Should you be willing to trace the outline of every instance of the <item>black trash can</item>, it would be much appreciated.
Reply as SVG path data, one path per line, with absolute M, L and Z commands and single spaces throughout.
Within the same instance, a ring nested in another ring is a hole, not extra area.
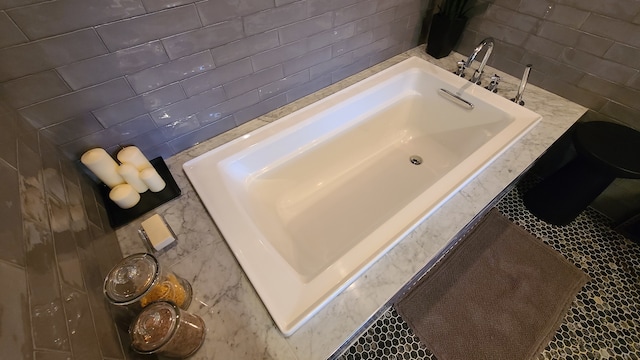
M 576 218 L 599 195 L 617 178 L 640 178 L 640 132 L 625 126 L 610 122 L 603 121 L 577 122 L 573 136 L 573 142 L 577 153 L 576 157 L 556 172 L 528 191 L 524 196 L 525 206 L 537 217 L 546 222 L 557 225 L 566 225 Z

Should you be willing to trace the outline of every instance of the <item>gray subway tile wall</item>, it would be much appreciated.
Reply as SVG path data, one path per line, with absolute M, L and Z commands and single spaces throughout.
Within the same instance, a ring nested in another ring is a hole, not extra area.
M 22 116 L 28 119 L 32 124 L 38 128 L 42 128 L 59 123 L 72 117 L 75 115 L 80 114 L 129 98 L 135 94 L 124 78 L 117 78 L 107 82 L 73 92 L 41 102 L 25 108 L 21 111 Z
M 4 200 L 0 206 L 0 216 L 4 223 L 0 233 L 3 240 L 0 244 L 0 259 L 21 266 L 25 266 L 25 260 L 23 246 L 23 238 L 22 240 L 23 231 L 21 223 L 21 214 L 16 209 L 20 203 L 20 195 L 18 191 L 18 181 L 17 170 L 5 162 L 0 162 L 0 181 L 3 185 L 0 189 L 0 197 Z
M 42 2 L 41 0 L 2 0 L 0 3 L 0 10 L 12 8 Z
M 549 14 L 547 19 L 551 22 L 556 22 L 573 28 L 577 28 L 586 21 L 590 14 L 590 12 L 572 7 L 564 5 L 558 3 L 553 6 Z
M 92 113 L 85 113 L 57 124 L 52 125 L 41 130 L 41 134 L 58 143 L 66 143 L 78 138 L 92 134 L 100 131 L 104 128 Z
M 281 94 L 238 111 L 234 115 L 235 121 L 238 126 L 259 116 L 267 113 L 278 108 L 283 106 L 288 103 L 287 98 L 285 94 Z
M 499 52 L 490 60 L 490 64 L 515 76 L 520 76 L 526 63 L 534 63 L 534 73 L 530 81 L 602 113 L 632 127 L 640 128 L 640 120 L 636 113 L 640 112 L 640 102 L 629 103 L 627 93 L 640 74 L 640 65 L 636 56 L 640 50 L 640 2 L 617 0 L 604 2 L 593 0 L 586 1 L 568 0 L 551 0 L 545 1 L 521 0 L 517 1 L 495 1 L 485 13 L 471 20 L 464 34 L 464 40 L 458 48 L 459 52 L 466 53 L 484 36 L 494 36 L 498 41 L 498 52 L 504 47 L 515 47 L 521 51 L 517 56 L 502 59 Z M 620 112 L 612 113 L 608 109 L 626 107 L 628 113 L 636 115 L 619 118 Z M 593 86 L 595 79 L 606 81 L 607 87 L 599 89 Z
M 308 5 L 306 1 L 298 1 L 282 6 L 269 8 L 269 9 L 252 14 L 243 17 L 244 30 L 246 35 L 251 35 L 264 32 L 270 30 L 306 19 L 308 15 L 307 7 Z
M 326 62 L 332 58 L 332 50 L 330 46 L 326 46 L 326 47 L 308 52 L 301 56 L 288 60 L 283 63 L 283 70 L 285 75 L 288 76 L 304 69 L 308 69 L 315 65 Z
M 30 319 L 30 313 L 28 303 L 25 299 L 28 299 L 28 294 L 26 274 L 23 268 L 18 267 L 0 260 L 0 285 L 5 289 L 11 289 L 11 291 L 3 291 L 0 295 L 0 300 L 4 308 L 11 310 L 9 311 L 3 311 L 2 318 L 1 328 L 3 336 L 0 339 L 0 348 L 3 352 L 3 357 L 10 359 L 18 359 L 31 358 L 32 346 L 32 339 Z
M 225 92 L 229 96 L 234 97 L 258 87 L 262 86 L 275 81 L 283 77 L 283 72 L 282 65 L 279 64 L 272 67 L 257 71 L 244 77 L 228 82 L 223 85 Z
M 179 84 L 175 83 L 170 85 L 148 92 L 142 94 L 108 106 L 92 112 L 100 123 L 106 128 L 110 127 L 123 122 L 129 119 L 142 115 L 150 111 L 156 110 L 186 98 L 186 96 Z
M 160 42 L 156 41 L 100 56 L 66 65 L 58 68 L 57 71 L 67 84 L 74 90 L 78 90 L 89 86 L 94 85 L 125 75 L 136 73 L 136 72 L 168 61 L 168 58 Z
M 40 40 L 9 47 L 0 50 L 0 81 L 6 81 L 48 70 L 71 63 L 107 53 L 106 48 L 93 29 L 85 29 Z
M 116 239 L 106 223 L 104 208 L 87 179 L 64 156 L 76 159 L 89 147 L 102 146 L 111 150 L 124 143 L 138 145 L 150 157 L 170 155 L 224 132 L 416 45 L 427 0 L 0 0 L 0 178 L 1 184 L 0 225 L 3 241 L 0 245 L 0 275 L 14 291 L 0 294 L 1 305 L 23 310 L 0 313 L 1 332 L 0 345 L 9 358 L 131 358 L 116 336 L 123 332 L 114 326 L 112 310 L 105 303 L 99 288 L 106 267 L 119 256 Z M 465 55 L 486 35 L 498 40 L 490 64 L 519 78 L 526 63 L 534 63 L 531 82 L 630 126 L 640 129 L 640 103 L 636 100 L 640 90 L 640 2 L 623 0 L 495 0 L 488 11 L 470 21 L 458 50 Z M 610 204 L 638 205 L 638 182 L 622 182 L 609 203 L 599 199 L 598 207 L 607 214 L 623 217 L 623 211 Z M 81 338 L 70 326 L 68 315 L 89 313 L 93 323 L 77 323 L 78 328 L 87 329 Z M 97 263 L 98 253 L 107 255 Z
M 585 33 L 581 33 L 575 46 L 576 48 L 593 54 L 598 56 L 602 56 L 615 43 L 613 40 L 601 37 L 596 35 Z
M 181 136 L 168 141 L 169 145 L 175 148 L 187 148 L 204 141 L 216 135 L 234 128 L 238 125 L 234 118 L 228 115 L 227 117 L 223 118 L 216 122 L 203 126 L 201 131 L 193 131 L 188 133 L 184 136 Z
M 307 52 L 317 49 L 304 40 L 298 40 L 298 41 L 274 48 L 255 55 L 252 58 L 252 63 L 255 70 L 258 71 L 280 64 L 288 60 L 306 54 Z
M 241 109 L 259 102 L 260 98 L 259 94 L 261 90 L 253 90 L 239 96 L 223 102 L 207 109 L 195 115 L 199 124 L 209 124 L 220 120 L 232 114 Z
M 296 92 L 286 92 L 286 100 L 288 103 L 296 100 L 319 90 L 330 85 L 331 85 L 331 74 L 326 74 L 326 75 L 316 78 L 296 88 Z
M 333 26 L 333 19 L 334 15 L 331 11 L 323 14 L 282 27 L 277 30 L 281 44 L 285 44 L 308 37 L 309 36 L 331 29 Z
M 0 85 L 0 95 L 7 103 L 15 108 L 20 108 L 70 92 L 71 88 L 65 82 L 55 70 L 49 70 L 35 74 L 22 77 L 12 81 L 5 82 Z
M 169 57 L 173 60 L 185 56 L 201 51 L 210 49 L 230 42 L 242 38 L 243 30 L 243 22 L 239 19 L 233 19 L 224 22 L 211 25 L 184 33 L 172 36 L 162 40 Z
M 120 0 L 116 4 L 99 0 L 67 0 L 65 1 L 49 1 L 29 6 L 8 9 L 7 12 L 23 33 L 31 40 L 39 39 L 72 31 L 144 13 L 144 9 L 140 0 Z
M 153 40 L 195 29 L 201 25 L 194 5 L 189 5 L 135 17 L 111 23 L 97 27 L 96 30 L 110 51 L 127 48 Z
M 140 71 L 127 77 L 135 92 L 139 94 L 153 90 L 165 85 L 170 84 L 207 71 L 215 67 L 210 51 L 204 51 L 192 55 L 186 56 L 177 60 Z
M 184 100 L 152 112 L 151 115 L 155 121 L 159 126 L 171 124 L 176 125 L 180 122 L 196 113 L 218 104 L 225 100 L 226 98 L 225 92 L 221 86 L 219 86 L 193 96 Z
M 367 0 L 369 1 L 364 1 L 336 10 L 335 13 L 334 25 L 340 25 L 372 15 L 377 12 L 378 2 L 374 0 Z
M 197 2 L 202 0 L 141 0 L 147 12 L 152 12 L 183 5 Z
M 8 16 L 5 12 L 0 12 L 0 47 L 6 47 L 29 41 L 28 40 L 27 37 L 23 34 L 15 24 Z
M 221 0 L 219 1 L 206 1 L 197 3 L 198 11 L 202 20 L 203 25 L 209 25 L 227 20 L 252 14 L 268 9 L 273 8 L 274 4 L 272 0 Z
M 630 46 L 618 43 L 613 43 L 609 48 L 604 54 L 604 58 L 636 69 L 640 68 L 640 49 L 635 47 Z
M 214 87 L 217 87 L 243 77 L 248 76 L 253 73 L 253 68 L 249 58 L 245 58 L 241 60 L 233 62 L 217 67 L 211 71 L 191 77 L 180 82 L 187 96 L 192 96 Z
M 309 75 L 309 69 L 304 70 L 286 77 L 261 87 L 257 90 L 261 101 L 272 97 L 306 83 L 310 80 Z
M 556 23 L 551 22 L 547 22 L 540 28 L 539 35 L 543 38 L 554 41 L 560 45 L 571 46 L 577 43 L 578 37 L 580 36 L 580 32 L 575 29 L 568 26 L 563 25 Z
M 355 72 L 416 45 L 421 21 L 430 0 L 244 0 L 238 1 L 150 0 L 49 0 L 0 0 L 0 45 L 0 95 L 45 136 L 51 139 L 69 157 L 77 159 L 82 152 L 95 145 L 114 150 L 119 144 L 135 142 L 150 157 L 171 155 L 203 139 L 204 135 L 192 134 L 199 131 L 212 137 L 215 129 L 227 129 L 230 124 L 240 124 L 297 98 L 322 85 L 328 85 Z M 225 125 L 217 127 L 211 125 L 226 118 Z
M 211 50 L 215 62 L 218 66 L 227 64 L 239 60 L 250 60 L 250 56 L 257 54 L 261 52 L 275 47 L 279 45 L 278 32 L 275 30 L 246 37 L 218 47 Z
M 3 185 L 0 191 L 0 228 L 2 240 L 0 244 L 0 286 L 8 290 L 0 293 L 0 306 L 5 310 L 0 313 L 0 350 L 4 359 L 131 359 L 125 337 L 121 343 L 112 312 L 102 293 L 102 283 L 107 269 L 122 258 L 115 234 L 108 226 L 103 205 L 97 199 L 95 185 L 80 173 L 78 166 L 61 153 L 57 146 L 40 134 L 21 117 L 16 110 L 0 99 L 0 122 L 3 128 L 2 146 L 0 150 L 0 181 Z
M 521 76 L 525 65 L 531 62 L 534 66 L 529 82 L 581 104 L 608 117 L 613 121 L 640 130 L 640 104 L 638 100 L 640 75 L 640 2 L 620 0 L 601 1 L 595 0 L 522 0 L 516 1 L 496 0 L 485 13 L 471 20 L 457 49 L 464 54 L 468 54 L 483 37 L 492 36 L 497 40 L 496 49 L 489 64 L 514 76 Z M 596 209 L 611 217 L 615 221 L 621 221 L 640 212 L 640 189 L 638 180 L 618 179 L 595 202 Z

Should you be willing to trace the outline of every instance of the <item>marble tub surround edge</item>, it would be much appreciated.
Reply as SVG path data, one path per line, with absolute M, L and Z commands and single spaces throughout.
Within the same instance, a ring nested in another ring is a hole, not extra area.
M 363 324 L 397 293 L 437 254 L 488 204 L 508 185 L 528 167 L 585 112 L 586 108 L 529 84 L 524 95 L 527 107 L 543 116 L 542 121 L 444 204 L 296 332 L 287 339 L 280 333 L 204 207 L 182 171 L 183 163 L 212 149 L 267 124 L 403 60 L 412 56 L 417 56 L 448 70 L 455 70 L 457 61 L 464 56 L 455 53 L 437 61 L 424 53 L 424 45 L 403 53 L 328 87 L 260 117 L 169 158 L 166 162 L 182 191 L 182 196 L 156 209 L 155 212 L 161 214 L 177 235 L 177 245 L 159 255 L 160 262 L 191 282 L 194 289 L 194 300 L 189 310 L 203 317 L 209 330 L 203 346 L 192 359 L 232 358 L 237 359 L 325 359 L 361 328 Z M 118 230 L 117 234 L 124 256 L 146 250 L 136 231 L 140 222 L 154 214 L 149 214 Z M 515 95 L 520 79 L 487 67 L 485 81 L 495 72 L 502 77 L 498 94 L 509 99 Z M 499 57 L 499 48 L 494 54 Z

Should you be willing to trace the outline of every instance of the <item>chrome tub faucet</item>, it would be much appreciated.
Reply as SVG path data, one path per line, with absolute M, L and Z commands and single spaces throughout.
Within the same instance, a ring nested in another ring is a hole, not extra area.
M 469 81 L 476 84 L 480 84 L 480 80 L 485 67 L 488 60 L 492 52 L 494 45 L 494 40 L 491 36 L 482 40 L 474 50 L 467 60 L 458 62 L 458 69 L 455 73 L 457 76 L 464 77 L 464 73 L 465 69 L 470 67 L 475 59 L 482 49 L 486 48 L 485 54 L 479 67 L 475 71 Z

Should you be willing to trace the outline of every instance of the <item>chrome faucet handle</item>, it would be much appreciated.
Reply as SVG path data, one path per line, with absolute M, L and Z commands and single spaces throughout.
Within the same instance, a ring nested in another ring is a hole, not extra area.
M 527 64 L 516 95 L 511 101 L 512 101 L 522 106 L 526 103 L 522 99 L 524 91 L 528 81 L 528 78 L 530 74 L 532 68 L 532 64 Z
M 499 75 L 498 74 L 494 74 L 490 79 L 490 84 L 485 87 L 486 89 L 495 93 L 497 93 L 498 89 L 497 88 L 499 83 L 501 79 Z
M 464 59 L 457 62 L 457 70 L 453 73 L 456 75 L 463 78 L 465 77 L 464 71 L 466 70 L 467 64 L 465 60 Z
M 475 82 L 474 83 L 477 85 L 481 85 L 482 81 L 481 82 L 481 78 L 484 73 L 484 71 L 480 71 L 480 69 L 476 69 L 472 77 L 469 81 Z

